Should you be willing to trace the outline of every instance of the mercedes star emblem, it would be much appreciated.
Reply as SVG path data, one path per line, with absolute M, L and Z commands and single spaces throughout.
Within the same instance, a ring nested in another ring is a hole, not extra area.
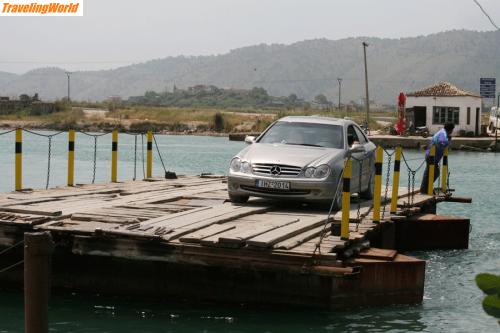
M 277 176 L 281 174 L 281 168 L 279 166 L 275 165 L 271 167 L 270 171 L 272 175 Z

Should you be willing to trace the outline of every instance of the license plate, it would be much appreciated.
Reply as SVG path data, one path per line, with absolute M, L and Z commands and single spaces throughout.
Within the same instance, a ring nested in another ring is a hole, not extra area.
M 261 180 L 256 180 L 256 187 L 283 190 L 290 190 L 290 182 L 281 181 L 269 180 L 265 180 L 259 179 Z

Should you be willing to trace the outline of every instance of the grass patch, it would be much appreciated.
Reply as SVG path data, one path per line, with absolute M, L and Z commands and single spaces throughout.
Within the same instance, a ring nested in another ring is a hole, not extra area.
M 13 114 L 0 116 L 0 121 L 20 121 L 34 124 L 38 127 L 64 130 L 71 128 L 92 130 L 108 130 L 114 128 L 122 128 L 134 131 L 143 131 L 150 129 L 157 131 L 180 132 L 216 132 L 223 133 L 246 132 L 261 132 L 274 121 L 285 116 L 310 116 L 314 115 L 339 118 L 348 117 L 361 125 L 365 119 L 365 112 L 344 112 L 301 109 L 285 109 L 227 108 L 223 109 L 211 108 L 191 108 L 138 106 L 136 107 L 123 107 L 107 112 L 106 116 L 92 115 L 85 115 L 81 107 L 68 108 L 62 111 L 45 115 L 36 116 L 24 111 Z M 379 112 L 371 114 L 370 129 L 374 130 L 383 128 L 373 118 L 382 117 L 394 117 L 395 112 Z

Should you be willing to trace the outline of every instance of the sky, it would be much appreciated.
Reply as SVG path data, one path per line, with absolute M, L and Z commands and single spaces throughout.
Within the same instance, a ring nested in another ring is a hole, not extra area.
M 226 53 L 235 48 L 264 43 L 269 44 L 276 43 L 287 44 L 308 39 L 325 38 L 334 40 L 362 36 L 388 38 L 412 37 L 456 29 L 485 31 L 495 29 L 472 0 L 240 0 L 82 0 L 84 4 L 84 17 L 0 17 L 0 30 L 2 34 L 0 45 L 0 71 L 20 73 L 39 67 L 60 67 L 69 71 L 108 69 L 159 58 L 182 55 L 209 55 Z M 500 25 L 500 0 L 478 0 L 495 22 Z

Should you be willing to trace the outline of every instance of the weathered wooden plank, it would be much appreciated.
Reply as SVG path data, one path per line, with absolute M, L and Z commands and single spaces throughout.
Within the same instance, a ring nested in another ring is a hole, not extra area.
M 145 203 L 143 204 L 154 203 L 163 203 L 177 200 L 184 197 L 188 197 L 192 195 L 199 194 L 206 192 L 210 192 L 215 190 L 222 189 L 226 188 L 227 185 L 223 184 L 208 184 L 210 185 L 197 186 L 194 188 L 185 188 L 175 189 L 163 194 L 158 194 L 152 195 L 149 193 L 142 194 L 140 198 L 136 197 L 132 200 L 128 200 L 128 202 L 134 202 L 138 204 Z
M 227 211 L 226 213 L 199 220 L 191 221 L 185 221 L 182 225 L 176 224 L 174 228 L 171 224 L 167 226 L 173 231 L 167 235 L 162 238 L 167 241 L 171 241 L 189 233 L 193 232 L 217 223 L 223 223 L 235 220 L 239 218 L 254 214 L 262 213 L 270 209 L 270 207 L 248 206 L 250 207 L 241 207 L 238 209 L 231 211 Z
M 363 218 L 369 214 L 371 210 L 373 205 L 373 201 L 369 200 L 370 201 L 364 201 L 359 204 L 360 208 L 359 209 L 359 219 Z M 358 204 L 355 199 L 351 202 L 350 207 L 350 211 L 349 218 L 350 216 L 350 221 L 357 221 L 358 219 Z M 335 221 L 336 220 L 341 220 L 342 216 L 342 211 L 338 211 L 334 216 Z
M 270 216 L 266 216 L 266 220 L 261 222 L 249 224 L 242 226 L 238 227 L 230 232 L 219 236 L 218 242 L 219 246 L 226 246 L 237 247 L 244 246 L 249 239 L 278 228 L 288 225 L 297 223 L 299 220 L 298 218 L 287 216 L 274 216 L 274 220 L 271 214 Z
M 179 239 L 181 242 L 190 243 L 199 243 L 203 239 L 215 235 L 219 234 L 226 231 L 234 229 L 235 227 L 234 225 L 222 224 L 215 224 L 205 228 L 201 229 L 192 233 L 187 234 Z
M 78 213 L 79 214 L 74 214 L 71 216 L 71 220 L 74 221 L 93 221 L 107 223 L 111 223 L 126 224 L 137 223 L 141 221 L 138 218 L 134 217 L 120 217 L 105 215 L 97 215 Z
M 309 230 L 321 225 L 324 225 L 326 220 L 326 215 L 321 217 L 311 218 L 307 218 L 303 217 L 296 223 L 291 224 L 284 226 L 278 228 L 260 235 L 251 238 L 246 241 L 247 245 L 259 248 L 268 248 L 279 242 L 302 233 Z
M 468 203 L 472 203 L 472 198 L 468 197 L 449 196 L 444 196 L 446 197 L 443 197 L 443 200 L 447 202 Z
M 314 238 L 320 234 L 323 230 L 323 225 L 320 226 L 312 229 L 299 234 L 295 236 L 289 238 L 274 245 L 273 248 L 276 249 L 288 250 Z
M 346 246 L 347 242 L 341 239 L 337 236 L 328 235 L 321 240 L 317 237 L 301 244 L 291 249 L 292 252 L 299 253 L 303 252 L 308 253 L 312 253 L 316 249 L 318 242 L 320 245 L 320 249 L 318 250 L 322 253 L 326 253 L 331 252 L 338 249 L 338 250 L 342 249 Z
M 412 206 L 414 207 L 416 206 L 420 206 L 426 203 L 431 200 L 434 200 L 433 196 L 421 194 L 415 194 L 413 198 Z M 409 197 L 405 197 L 398 200 L 397 205 L 399 207 L 406 207 L 411 200 Z
M 139 229 L 140 230 L 149 229 L 156 224 L 158 224 L 166 221 L 171 220 L 190 214 L 194 214 L 199 212 L 206 211 L 212 209 L 212 207 L 201 207 L 193 209 L 179 212 L 180 213 L 170 214 L 166 214 L 157 218 L 153 219 L 151 219 L 142 223 Z
M 372 248 L 366 249 L 360 252 L 358 256 L 359 258 L 372 259 L 377 259 L 391 261 L 395 258 L 397 254 L 396 250 L 383 249 L 377 248 Z
M 0 208 L 0 211 L 16 213 L 31 214 L 37 215 L 52 216 L 57 216 L 62 215 L 62 211 L 60 210 L 50 210 L 33 208 L 29 206 L 9 206 L 11 207 L 6 207 Z

